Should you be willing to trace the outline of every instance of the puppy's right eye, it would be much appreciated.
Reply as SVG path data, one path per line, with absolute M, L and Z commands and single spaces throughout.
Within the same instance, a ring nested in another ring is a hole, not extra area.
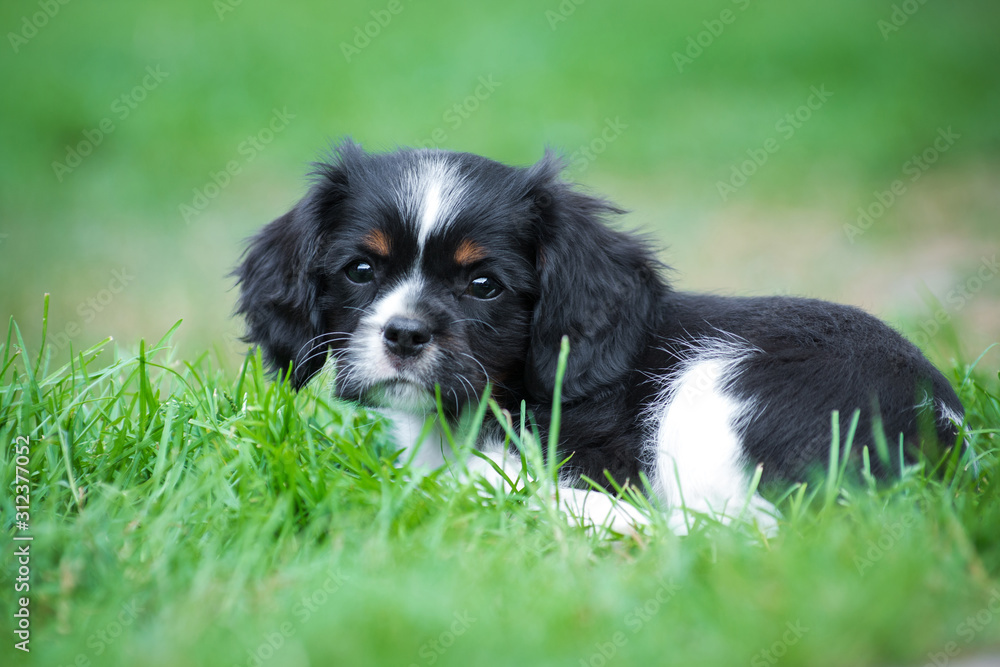
M 367 261 L 359 261 L 348 265 L 345 269 L 345 273 L 349 280 L 358 284 L 363 284 L 371 282 L 375 276 L 374 268 Z

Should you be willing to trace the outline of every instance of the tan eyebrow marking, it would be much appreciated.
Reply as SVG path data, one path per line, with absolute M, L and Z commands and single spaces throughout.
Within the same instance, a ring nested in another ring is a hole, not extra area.
M 382 257 L 387 257 L 390 253 L 390 243 L 388 235 L 384 231 L 376 229 L 371 231 L 362 238 L 362 243 L 370 250 L 374 253 Z
M 459 245 L 455 252 L 454 259 L 456 263 L 463 266 L 468 265 L 485 258 L 488 254 L 485 248 L 469 239 L 465 239 Z

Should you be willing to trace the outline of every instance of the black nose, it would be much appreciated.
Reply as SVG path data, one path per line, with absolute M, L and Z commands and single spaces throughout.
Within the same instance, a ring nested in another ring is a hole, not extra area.
M 403 317 L 393 317 L 387 323 L 383 332 L 384 343 L 391 352 L 402 357 L 413 356 L 419 353 L 432 340 L 432 334 L 428 325 L 420 320 Z

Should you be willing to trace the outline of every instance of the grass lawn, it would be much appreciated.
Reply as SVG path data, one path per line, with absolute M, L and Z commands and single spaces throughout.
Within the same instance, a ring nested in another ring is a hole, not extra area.
M 191 355 L 171 347 L 170 336 L 130 351 L 106 342 L 70 357 L 27 349 L 13 320 L 0 353 L 0 467 L 5 488 L 14 490 L 15 474 L 29 477 L 27 531 L 12 526 L 16 498 L 5 493 L 2 500 L 3 656 L 28 657 L 14 650 L 17 597 L 29 598 L 31 662 L 46 665 L 578 665 L 635 664 L 724 665 L 863 665 L 920 664 L 971 657 L 1000 644 L 1000 505 L 996 443 L 1000 425 L 997 373 L 958 364 L 948 373 L 968 409 L 967 432 L 980 459 L 978 474 L 950 458 L 935 472 L 916 466 L 890 486 L 796 488 L 780 505 L 785 517 L 778 536 L 768 539 L 745 528 L 698 523 L 687 538 L 674 536 L 658 523 L 640 535 L 600 540 L 558 514 L 526 501 L 534 487 L 508 495 L 452 481 L 448 474 L 416 479 L 396 464 L 377 415 L 330 399 L 322 381 L 297 394 L 266 376 L 256 355 L 232 372 L 213 367 L 212 354 Z M 30 591 L 15 595 L 18 548 L 29 547 Z M 27 439 L 27 460 L 16 460 L 15 443 Z
M 985 350 L 1000 339 L 1000 290 L 995 253 L 1000 246 L 1000 3 L 984 0 L 847 0 L 817 5 L 794 0 L 639 3 L 510 0 L 503 4 L 377 0 L 360 3 L 178 0 L 168 3 L 14 0 L 0 4 L 0 318 L 0 373 L 0 631 L 0 665 L 460 665 L 943 665 L 1000 650 L 1000 510 L 997 434 L 1000 429 L 1000 349 Z M 950 462 L 938 471 L 915 468 L 887 487 L 810 486 L 782 500 L 782 530 L 770 540 L 742 529 L 703 524 L 681 539 L 657 524 L 639 536 L 600 540 L 521 494 L 500 495 L 452 481 L 448 474 L 416 480 L 394 460 L 379 416 L 332 400 L 322 381 L 297 394 L 271 381 L 239 343 L 230 277 L 246 237 L 287 210 L 305 189 L 303 176 L 328 141 L 350 134 L 371 150 L 430 143 L 524 166 L 550 145 L 569 157 L 568 177 L 634 211 L 623 223 L 653 233 L 681 290 L 798 294 L 855 304 L 890 321 L 945 369 L 968 409 L 967 435 L 980 459 L 977 473 Z M 31 655 L 14 649 L 20 597 L 29 598 Z M 18 525 L 19 466 L 28 479 L 27 531 Z M 27 545 L 30 591 L 21 591 L 18 550 Z

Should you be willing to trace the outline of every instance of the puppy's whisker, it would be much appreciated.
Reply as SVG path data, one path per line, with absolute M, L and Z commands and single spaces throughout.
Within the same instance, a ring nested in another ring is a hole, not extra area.
M 459 379 L 466 385 L 475 393 L 476 391 L 474 386 L 471 381 L 464 374 L 458 373 Z
M 349 332 L 335 331 L 328 331 L 317 335 L 307 340 L 300 348 L 301 349 L 322 339 L 329 337 L 345 337 L 350 338 L 353 334 Z
M 331 359 L 338 360 L 343 356 L 346 350 L 333 350 L 327 347 L 325 348 L 316 348 L 308 355 L 304 359 L 296 361 L 296 366 L 304 366 L 312 360 L 324 356 L 329 356 Z M 322 371 L 325 366 L 325 364 L 315 371 L 314 374 Z
M 311 347 L 307 352 L 308 355 L 314 354 L 317 351 L 324 351 L 329 350 L 333 353 L 343 353 L 348 347 L 342 347 L 338 349 L 333 347 L 331 344 L 341 342 L 350 341 L 350 338 L 337 338 L 323 341 Z
M 309 383 L 314 378 L 318 375 L 322 373 L 326 368 L 326 364 L 323 364 L 310 372 L 307 378 L 304 380 L 303 385 Z M 307 362 L 304 362 L 300 365 L 300 369 L 301 367 Z
M 472 394 L 477 394 L 475 388 L 469 380 L 463 375 L 459 373 L 458 376 L 459 380 L 463 382 L 463 388 L 467 385 L 469 389 L 465 390 L 467 398 L 467 402 L 471 404 L 472 402 L 472 395 L 470 395 L 469 390 L 470 389 L 472 390 Z
M 460 407 L 461 405 L 454 385 L 448 389 L 452 394 L 454 398 L 456 407 Z M 461 381 L 461 374 L 454 372 L 451 374 L 460 381 Z M 468 397 L 468 392 L 464 385 L 459 382 L 459 387 L 460 385 L 464 392 Z
M 310 349 L 304 358 L 296 358 L 296 364 L 304 364 L 317 357 L 329 354 L 332 356 L 338 356 L 338 353 L 342 354 L 343 350 L 335 350 L 326 344 L 320 344 Z
M 465 318 L 452 321 L 452 324 L 457 324 L 465 322 L 471 322 L 475 323 L 480 324 L 487 327 L 499 335 L 500 332 L 493 326 L 486 322 L 480 319 L 474 318 Z
M 314 371 L 304 380 L 303 385 L 309 384 L 315 377 L 321 373 L 322 369 L 321 368 Z
M 464 352 L 458 352 L 455 354 L 461 354 L 475 361 L 482 373 L 484 382 L 492 385 L 495 387 L 503 389 L 507 391 L 512 391 L 510 387 L 496 379 L 491 378 L 489 374 L 482 363 L 472 355 Z
M 303 349 L 310 348 L 320 345 L 327 341 L 342 339 L 349 339 L 353 335 L 346 332 L 327 332 L 322 334 L 312 337 L 300 346 L 299 350 L 300 354 Z
M 358 381 L 360 371 L 356 364 L 349 362 L 342 366 L 338 366 L 336 381 L 338 385 L 343 386 L 358 385 L 357 389 L 360 393 L 366 391 L 374 384 L 370 382 Z
M 490 378 L 488 373 L 484 365 L 477 359 L 473 355 L 463 352 L 458 353 L 473 360 L 479 366 L 482 371 L 485 382 L 490 382 Z
M 296 364 L 300 363 L 299 359 L 302 355 L 304 350 L 308 349 L 307 354 L 312 353 L 316 348 L 328 343 L 343 340 L 350 340 L 352 335 L 345 332 L 327 332 L 307 340 L 299 349 L 294 358 Z

